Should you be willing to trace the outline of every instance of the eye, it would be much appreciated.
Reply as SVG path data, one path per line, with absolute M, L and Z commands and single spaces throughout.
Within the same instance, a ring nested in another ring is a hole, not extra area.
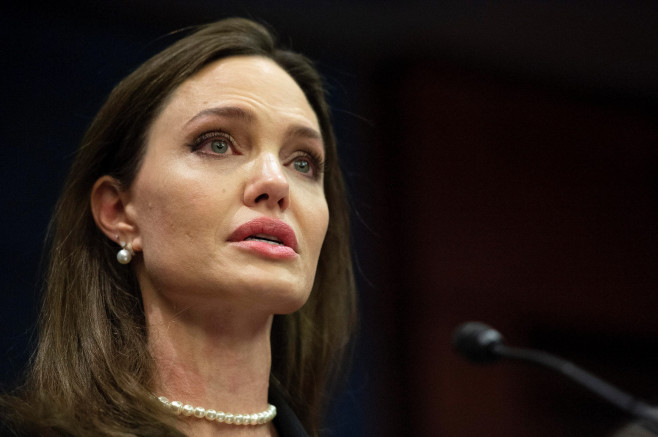
M 224 139 L 215 139 L 217 140 L 213 140 L 210 144 L 210 147 L 213 152 L 221 154 L 225 154 L 228 150 L 230 146 L 229 145 L 228 141 Z
M 320 179 L 321 174 L 323 173 L 325 164 L 323 156 L 319 154 L 314 150 L 307 150 L 309 151 L 300 150 L 292 157 L 289 164 L 296 172 L 300 173 L 304 176 L 313 179 Z
M 294 168 L 301 173 L 309 173 L 311 170 L 311 165 L 307 159 L 298 159 L 293 162 L 293 164 Z
M 193 152 L 204 154 L 217 156 L 218 155 L 239 154 L 235 149 L 236 143 L 231 135 L 222 131 L 211 131 L 203 134 L 196 138 L 190 146 Z

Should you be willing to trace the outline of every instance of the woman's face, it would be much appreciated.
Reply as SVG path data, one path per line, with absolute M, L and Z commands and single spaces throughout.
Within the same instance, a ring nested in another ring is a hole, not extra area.
M 276 313 L 294 312 L 306 301 L 312 287 L 320 251 L 328 224 L 328 208 L 324 194 L 322 169 L 325 153 L 317 118 L 301 89 L 286 72 L 269 59 L 253 56 L 226 58 L 209 65 L 181 85 L 170 98 L 148 132 L 145 155 L 136 179 L 130 188 L 126 211 L 136 225 L 137 234 L 133 245 L 144 254 L 137 266 L 142 293 L 153 293 L 170 298 L 183 298 L 189 303 L 218 302 Z

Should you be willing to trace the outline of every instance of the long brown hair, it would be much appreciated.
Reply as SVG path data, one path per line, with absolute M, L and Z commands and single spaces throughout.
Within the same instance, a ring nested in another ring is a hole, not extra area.
M 149 390 L 153 375 L 153 361 L 148 352 L 144 311 L 134 270 L 115 262 L 116 248 L 95 225 L 90 209 L 90 195 L 93 184 L 102 175 L 112 175 L 125 189 L 130 186 L 140 167 L 147 130 L 175 89 L 206 65 L 216 60 L 237 55 L 256 55 L 270 58 L 287 71 L 302 89 L 318 118 L 326 150 L 325 193 L 330 213 L 330 223 L 320 255 L 314 286 L 308 302 L 295 314 L 275 317 L 272 333 L 273 353 L 271 381 L 283 391 L 294 411 L 311 434 L 317 434 L 322 418 L 326 390 L 336 372 L 351 333 L 355 317 L 355 291 L 349 245 L 349 227 L 345 191 L 338 163 L 336 146 L 322 80 L 310 61 L 298 54 L 276 48 L 273 36 L 262 26 L 246 19 L 228 19 L 203 26 L 150 59 L 116 86 L 86 132 L 59 200 L 51 224 L 50 258 L 39 325 L 39 342 L 20 396 L 12 399 L 13 421 L 43 433 L 74 435 L 181 435 L 173 426 L 174 420 L 156 404 Z

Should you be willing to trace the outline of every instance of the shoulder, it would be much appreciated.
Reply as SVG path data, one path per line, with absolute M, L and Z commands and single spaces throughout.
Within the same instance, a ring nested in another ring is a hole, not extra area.
M 52 437 L 59 436 L 62 435 L 51 430 L 38 430 L 31 424 L 17 424 L 9 423 L 4 420 L 0 421 L 0 436 L 5 437 Z
M 34 433 L 24 430 L 19 429 L 11 425 L 4 420 L 0 421 L 0 436 L 7 437 L 25 437 L 36 436 L 39 434 Z

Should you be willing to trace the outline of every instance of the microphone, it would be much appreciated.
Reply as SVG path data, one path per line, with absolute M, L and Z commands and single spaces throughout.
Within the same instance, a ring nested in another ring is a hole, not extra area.
M 530 362 L 556 371 L 601 397 L 626 412 L 639 419 L 642 426 L 654 433 L 658 433 L 658 409 L 647 404 L 637 399 L 571 363 L 561 358 L 542 351 L 508 347 L 503 342 L 503 336 L 496 330 L 483 323 L 477 322 L 468 322 L 461 325 L 454 331 L 452 344 L 455 351 L 472 362 L 479 364 L 492 363 L 501 358 L 506 358 Z

